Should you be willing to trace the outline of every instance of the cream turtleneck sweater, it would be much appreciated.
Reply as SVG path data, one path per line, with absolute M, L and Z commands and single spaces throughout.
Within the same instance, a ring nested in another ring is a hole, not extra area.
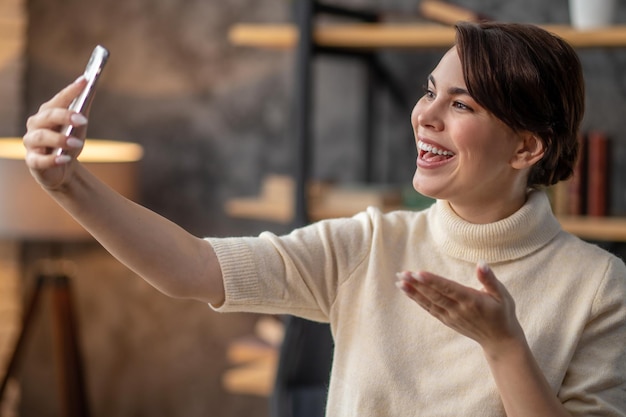
M 486 260 L 517 302 L 517 315 L 534 355 L 555 393 L 574 416 L 626 416 L 626 268 L 620 259 L 561 230 L 544 192 L 532 191 L 526 204 L 510 217 L 491 224 L 471 224 L 458 217 L 444 200 L 421 212 L 400 211 L 384 214 L 373 208 L 348 219 L 322 221 L 280 237 L 265 232 L 256 238 L 208 239 L 218 256 L 224 277 L 226 301 L 217 311 L 242 311 L 293 315 L 330 323 L 336 344 L 326 415 L 334 417 L 434 416 L 506 416 L 481 350 L 477 343 L 451 330 L 423 311 L 395 287 L 395 273 L 404 270 L 427 270 L 476 288 L 475 265 L 480 260 Z

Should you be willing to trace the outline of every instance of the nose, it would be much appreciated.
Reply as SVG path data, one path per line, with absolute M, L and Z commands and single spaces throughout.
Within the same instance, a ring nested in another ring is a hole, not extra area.
M 414 128 L 423 127 L 438 130 L 442 130 L 444 125 L 439 106 L 437 100 L 428 100 L 422 97 L 416 104 L 413 109 L 411 116 L 411 121 Z

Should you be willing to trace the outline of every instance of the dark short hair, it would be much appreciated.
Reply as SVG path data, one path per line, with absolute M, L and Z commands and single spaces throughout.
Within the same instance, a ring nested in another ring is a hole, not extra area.
M 531 169 L 527 185 L 531 187 L 552 185 L 571 176 L 578 157 L 579 148 L 578 135 L 581 121 L 583 117 L 585 96 L 583 74 L 579 57 L 573 48 L 561 38 L 539 27 L 528 24 L 489 22 L 478 23 L 460 22 L 456 25 L 456 43 L 468 92 L 479 104 L 515 131 L 530 131 L 542 139 L 545 149 L 544 157 Z

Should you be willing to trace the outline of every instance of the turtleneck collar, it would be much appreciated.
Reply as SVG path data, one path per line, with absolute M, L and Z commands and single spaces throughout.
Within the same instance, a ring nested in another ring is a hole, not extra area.
M 530 190 L 524 206 L 510 216 L 497 222 L 486 224 L 473 224 L 462 219 L 454 212 L 446 200 L 438 200 L 432 207 L 429 213 L 429 223 L 432 227 L 435 241 L 449 256 L 471 262 L 482 260 L 491 263 L 501 262 L 519 258 L 527 255 L 537 250 L 546 244 L 561 231 L 561 226 L 552 212 L 549 200 L 545 192 L 534 190 Z

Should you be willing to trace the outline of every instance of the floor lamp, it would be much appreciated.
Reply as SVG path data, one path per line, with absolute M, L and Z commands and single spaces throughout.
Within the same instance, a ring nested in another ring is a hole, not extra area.
M 8 382 L 16 373 L 20 364 L 29 332 L 35 320 L 43 296 L 49 295 L 53 330 L 59 395 L 63 415 L 67 417 L 89 417 L 89 412 L 81 354 L 78 338 L 77 323 L 72 297 L 71 273 L 62 257 L 41 262 L 41 270 L 37 272 L 36 283 L 25 303 L 22 325 L 0 385 L 0 400 L 2 399 Z M 24 161 L 25 152 L 21 138 L 0 138 L 0 238 L 22 242 L 45 242 L 57 249 L 65 243 L 83 241 L 91 239 L 84 229 L 59 207 L 36 183 L 28 171 Z M 90 171 L 123 195 L 135 200 L 138 193 L 137 172 L 143 151 L 140 145 L 132 143 L 101 140 L 88 140 L 79 159 Z

